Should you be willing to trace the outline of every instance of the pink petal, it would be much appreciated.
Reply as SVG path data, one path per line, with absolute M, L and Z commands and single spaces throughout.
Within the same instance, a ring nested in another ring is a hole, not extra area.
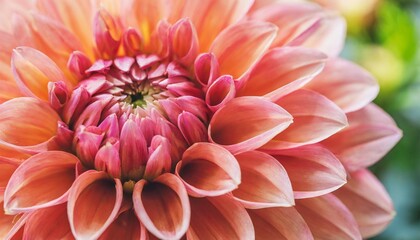
M 70 56 L 67 64 L 67 68 L 80 80 L 81 80 L 86 77 L 85 71 L 86 73 L 86 71 L 92 64 L 89 58 L 83 53 L 79 51 L 74 51 Z
M 101 236 L 99 239 L 101 240 L 112 239 L 141 239 L 142 232 L 139 220 L 135 214 L 133 208 L 120 214 L 108 228 Z
M 193 113 L 187 112 L 182 112 L 178 117 L 178 127 L 188 144 L 191 145 L 197 142 L 206 142 L 207 140 L 207 129 L 203 122 L 199 121 L 201 120 L 192 114 Z
M 159 135 L 156 135 L 152 138 L 151 145 L 149 148 L 149 158 L 148 158 L 143 178 L 150 180 L 152 180 L 158 176 L 165 172 L 170 172 L 171 168 L 171 157 L 170 153 L 171 149 L 171 145 L 168 139 Z
M 248 214 L 249 214 L 252 220 L 255 230 L 255 236 L 257 240 L 272 239 L 303 239 L 312 240 L 313 238 L 312 234 L 308 226 L 302 217 L 294 207 L 278 207 L 274 208 L 268 208 L 260 209 L 248 210 Z
M 379 87 L 377 83 L 370 73 L 355 64 L 345 60 L 337 58 L 328 61 L 322 73 L 309 83 L 306 87 L 310 89 L 318 92 L 327 97 L 338 105 L 342 109 L 346 112 L 351 112 L 359 109 L 365 106 L 375 98 L 379 91 Z
M 52 108 L 58 112 L 60 111 L 67 102 L 69 98 L 70 93 L 65 84 L 62 80 L 58 82 L 49 82 L 48 85 L 49 99 L 49 103 Z
M 207 91 L 205 99 L 206 103 L 210 110 L 214 112 L 221 108 L 222 107 L 228 102 L 234 98 L 236 94 L 236 90 L 234 81 L 232 77 L 232 76 L 227 75 L 223 75 L 214 81 L 210 86 Z
M 392 200 L 380 182 L 372 173 L 365 169 L 361 169 L 351 174 L 351 177 L 348 183 L 334 193 L 346 206 L 350 210 L 357 222 L 363 238 L 369 238 L 383 231 L 395 216 L 395 212 L 392 204 Z
M 104 59 L 109 59 L 113 58 L 116 54 L 118 50 L 120 44 L 121 36 L 121 32 L 119 32 L 119 28 L 115 19 L 105 9 L 101 8 L 96 15 L 94 21 L 94 29 L 95 39 L 96 45 L 100 53 Z
M 235 23 L 244 18 L 246 14 L 253 2 L 252 0 L 204 0 L 200 1 L 188 0 L 183 3 L 183 10 L 182 17 L 189 17 L 196 28 L 199 39 L 201 52 L 207 52 L 210 46 L 218 34 L 225 28 Z
M 209 138 L 212 142 L 222 145 L 235 154 L 246 151 L 253 150 L 265 144 L 275 136 L 287 128 L 292 122 L 292 116 L 281 107 L 267 100 L 257 97 L 240 97 L 232 100 L 216 112 L 213 117 L 208 128 Z
M 165 239 L 177 239 L 182 237 L 187 230 L 190 223 L 190 205 L 185 188 L 179 178 L 174 175 L 169 173 L 165 173 L 154 180 L 154 182 L 146 182 L 144 179 L 137 182 L 134 188 L 133 195 L 133 201 L 135 212 L 139 219 L 146 228 L 149 231 L 158 238 Z
M 75 165 L 79 160 L 73 155 L 65 152 L 55 151 L 48 151 L 32 156 L 20 165 L 12 175 L 5 191 L 4 197 L 5 201 L 4 205 L 5 211 L 12 213 L 25 212 L 31 210 L 47 207 L 59 204 L 66 201 L 69 189 L 75 178 Z
M 346 182 L 346 171 L 338 159 L 328 150 L 320 146 L 314 145 L 313 145 L 285 150 L 276 153 L 275 158 L 283 165 L 287 172 L 291 181 L 294 192 L 294 196 L 296 199 L 316 197 L 333 191 L 343 186 Z
M 277 29 L 274 25 L 263 22 L 251 22 L 245 22 L 234 25 L 221 32 L 214 41 L 211 47 L 210 52 L 214 53 L 219 61 L 221 74 L 233 75 L 234 80 L 244 75 L 259 59 L 269 47 L 274 39 Z
M 216 197 L 196 198 L 190 198 L 191 208 L 191 224 L 187 232 L 187 239 L 233 239 L 252 239 L 254 236 L 254 228 L 251 219 L 245 209 L 229 195 L 224 195 Z
M 294 205 L 294 200 L 292 186 L 286 171 L 280 163 L 274 158 L 266 153 L 255 151 L 250 151 L 235 156 L 237 159 L 241 169 L 242 179 L 241 183 L 238 188 L 232 192 L 235 199 L 242 203 L 247 208 L 285 207 Z
M 346 115 L 342 110 L 327 98 L 315 92 L 307 90 L 300 89 L 280 99 L 276 103 L 287 111 L 293 116 L 294 122 L 284 131 L 279 134 L 271 141 L 262 148 L 264 149 L 272 151 L 282 149 L 296 147 L 316 143 L 325 139 L 336 133 L 348 125 Z
M 20 47 L 13 50 L 12 60 L 11 64 L 15 79 L 22 92 L 28 96 L 39 98 L 43 100 L 48 100 L 48 83 L 51 82 L 64 81 L 69 86 L 71 86 L 71 82 L 67 81 L 63 73 L 53 61 L 47 56 L 35 49 L 27 47 Z
M 123 190 L 120 180 L 111 178 L 104 172 L 98 172 L 94 170 L 89 170 L 80 175 L 76 180 L 71 188 L 68 198 L 67 212 L 69 219 L 71 230 L 76 239 L 94 239 L 99 237 L 116 218 L 123 198 Z
M 296 203 L 296 208 L 308 225 L 315 239 L 335 240 L 338 239 L 362 239 L 356 222 L 352 214 L 340 200 L 331 194 L 330 194 L 314 198 L 310 198 L 302 200 L 298 200 Z
M 180 20 L 171 27 L 169 31 L 170 47 L 171 51 L 175 58 L 179 60 L 180 63 L 186 66 L 190 66 L 194 61 L 198 54 L 198 41 L 195 29 L 190 20 L 185 18 Z
M 118 140 L 111 138 L 97 151 L 94 162 L 95 164 L 95 169 L 105 171 L 115 178 L 120 178 L 121 176 L 121 162 L 119 152 L 120 144 Z
M 381 109 L 374 104 L 370 104 L 360 110 L 348 114 L 349 123 L 349 127 L 343 130 L 324 141 L 321 143 L 332 151 L 344 165 L 348 171 L 353 171 L 370 166 L 382 158 L 386 153 L 392 149 L 402 136 L 401 130 L 397 127 L 391 117 Z
M 128 56 L 133 56 L 138 55 L 141 51 L 142 45 L 142 38 L 140 34 L 136 29 L 132 28 L 128 28 L 123 34 L 122 41 L 123 46 Z
M 207 85 L 212 83 L 215 79 L 219 77 L 220 73 L 218 72 L 220 71 L 218 62 L 214 54 L 210 53 L 203 53 L 196 58 L 194 65 L 195 76 L 197 81 L 203 86 L 207 86 Z
M 95 162 L 95 157 L 104 138 L 104 134 L 100 128 L 92 126 L 87 127 L 81 126 L 75 135 L 73 142 L 74 150 L 76 154 L 85 165 L 89 167 L 93 167 Z
M 225 194 L 237 188 L 241 180 L 241 172 L 237 161 L 231 153 L 222 147 L 211 143 L 196 143 L 186 150 L 183 155 L 182 159 L 176 166 L 175 172 L 181 179 L 185 185 L 190 196 L 216 196 Z
M 24 239 L 29 239 L 35 237 L 39 239 L 74 239 L 73 235 L 71 231 L 67 215 L 67 204 L 63 203 L 63 204 L 37 210 L 30 214 L 25 225 Z
M 276 48 L 266 53 L 252 71 L 243 88 L 238 91 L 238 96 L 244 96 L 248 95 L 255 96 L 264 96 L 269 98 L 274 101 L 302 87 L 317 75 L 322 69 L 326 60 L 326 56 L 319 52 L 310 49 L 290 47 L 285 47 L 283 48 Z

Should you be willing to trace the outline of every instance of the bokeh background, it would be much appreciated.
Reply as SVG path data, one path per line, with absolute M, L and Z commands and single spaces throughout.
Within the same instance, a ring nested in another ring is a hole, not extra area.
M 345 49 L 342 56 L 355 62 L 367 69 L 376 77 L 380 84 L 381 91 L 375 102 L 391 114 L 404 133 L 403 138 L 393 150 L 381 161 L 371 168 L 384 184 L 393 199 L 397 215 L 387 230 L 372 239 L 377 240 L 420 240 L 420 48 L 420 0 L 314 0 L 319 3 L 340 12 L 346 17 L 348 24 L 348 36 Z

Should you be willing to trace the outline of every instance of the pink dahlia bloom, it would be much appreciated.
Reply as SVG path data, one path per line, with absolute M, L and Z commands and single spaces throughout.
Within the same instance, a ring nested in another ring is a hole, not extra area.
M 184 0 L 180 1 L 148 0 L 103 1 L 69 0 L 5 1 L 1 2 L 0 61 L 0 201 L 5 210 L 0 212 L 0 239 L 7 239 L 271 239 L 361 239 L 377 234 L 390 222 L 394 214 L 391 200 L 379 181 L 366 169 L 386 154 L 401 137 L 401 133 L 391 118 L 372 102 L 378 91 L 377 83 L 367 72 L 354 64 L 338 58 L 345 37 L 345 24 L 342 18 L 313 4 L 243 0 Z

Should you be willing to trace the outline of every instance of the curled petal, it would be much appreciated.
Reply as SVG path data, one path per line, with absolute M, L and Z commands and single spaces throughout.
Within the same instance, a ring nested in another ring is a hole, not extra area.
M 220 73 L 219 64 L 214 54 L 210 53 L 204 53 L 199 55 L 196 59 L 194 64 L 194 68 L 196 79 L 202 86 L 206 86 L 211 84 L 214 80 L 218 78 Z
M 90 99 L 90 95 L 87 89 L 83 87 L 77 87 L 72 93 L 69 100 L 65 106 L 64 106 L 62 115 L 63 119 L 63 120 L 66 124 L 70 125 L 70 123 L 74 123 L 80 115 L 85 108 L 89 101 L 88 100 Z
M 342 109 L 346 112 L 350 112 L 355 111 L 365 106 L 375 98 L 379 91 L 379 87 L 377 83 L 370 73 L 355 64 L 345 60 L 337 58 L 328 61 L 323 71 L 305 87 L 318 92 L 327 97 L 338 105 Z
M 234 154 L 255 149 L 262 146 L 269 141 L 275 136 L 287 128 L 292 122 L 292 116 L 285 110 L 279 106 L 267 100 L 257 97 L 240 97 L 232 100 L 223 107 L 218 110 L 214 115 L 210 123 L 208 131 L 210 140 L 218 144 L 222 145 Z
M 64 81 L 69 88 L 72 84 L 68 81 L 67 81 L 62 71 L 58 67 L 50 58 L 39 51 L 29 47 L 18 47 L 13 51 L 11 64 L 15 79 L 21 91 L 27 95 L 27 96 L 36 97 L 43 100 L 48 100 L 48 83 L 53 82 Z
M 94 26 L 95 39 L 97 47 L 103 58 L 107 59 L 112 58 L 116 55 L 120 44 L 121 37 L 121 33 L 119 32 L 117 24 L 114 18 L 104 9 L 100 9 L 95 17 Z
M 225 194 L 237 188 L 241 180 L 241 173 L 240 168 L 236 159 L 230 152 L 218 145 L 210 143 L 196 143 L 186 150 L 183 155 L 182 160 L 177 164 L 175 172 L 181 179 L 184 183 L 190 196 L 216 196 Z
M 223 75 L 214 81 L 210 86 L 207 91 L 205 99 L 206 101 L 207 106 L 214 112 L 226 104 L 226 103 L 234 98 L 236 94 L 236 90 L 234 81 L 232 77 L 232 76 L 227 75 Z
M 83 53 L 79 51 L 74 51 L 70 56 L 67 65 L 68 69 L 80 80 L 82 80 L 85 76 L 86 78 L 86 71 L 92 64 L 89 58 Z
M 48 151 L 32 156 L 20 165 L 12 175 L 4 193 L 5 202 L 4 207 L 7 212 L 14 213 L 22 212 L 56 205 L 66 201 L 69 188 L 72 184 L 75 178 L 75 165 L 79 160 L 73 155 L 65 152 L 55 151 Z
M 280 151 L 274 156 L 284 167 L 288 173 L 294 192 L 294 196 L 296 199 L 316 197 L 333 191 L 344 185 L 346 182 L 346 172 L 343 166 L 337 158 L 328 150 L 320 146 L 312 145 Z
M 123 192 L 122 185 L 119 179 L 112 179 L 104 172 L 98 172 L 93 170 L 89 170 L 80 175 L 76 180 L 71 188 L 68 198 L 67 211 L 71 229 L 74 236 L 78 239 L 96 239 L 102 234 L 113 221 L 116 218 L 122 202 L 123 196 Z
M 152 234 L 161 239 L 179 239 L 185 234 L 190 224 L 190 205 L 187 193 L 182 183 L 177 176 L 166 172 L 165 174 L 161 175 L 152 182 L 147 183 L 144 179 L 136 183 L 133 192 L 133 201 L 136 214 L 142 223 Z
M 266 153 L 255 151 L 251 151 L 249 152 L 245 152 L 235 156 L 237 159 L 241 169 L 242 179 L 241 183 L 238 188 L 232 192 L 234 197 L 247 208 L 287 207 L 294 205 L 294 200 L 292 186 L 285 169 L 276 159 Z
M 99 240 L 116 239 L 144 239 L 140 237 L 144 234 L 145 229 L 141 227 L 140 223 L 133 209 L 130 209 L 121 213 L 100 237 Z
M 380 182 L 372 173 L 365 169 L 363 169 L 352 173 L 349 182 L 337 191 L 333 193 L 343 202 L 353 215 L 357 222 L 363 238 L 369 238 L 383 231 L 395 216 L 395 212 L 392 204 L 392 200 Z
M 136 29 L 132 28 L 128 28 L 124 33 L 122 39 L 124 49 L 129 56 L 133 56 L 138 55 L 141 51 L 142 45 L 142 39 L 140 34 Z
M 402 135 L 401 131 L 396 125 L 390 116 L 374 104 L 371 104 L 359 110 L 348 114 L 349 126 L 343 130 L 322 142 L 322 144 L 332 151 L 349 171 L 355 171 L 359 169 L 367 167 L 373 164 L 383 157 L 400 139 Z
M 211 47 L 210 52 L 214 53 L 218 60 L 220 67 L 221 74 L 225 74 L 232 75 L 234 79 L 237 79 L 244 75 L 259 59 L 269 47 L 274 39 L 277 29 L 275 26 L 269 23 L 261 22 L 254 22 L 245 22 L 234 25 L 226 29 L 218 35 L 218 36 L 214 41 Z
M 58 81 L 60 82 L 49 82 L 48 84 L 49 98 L 49 103 L 51 107 L 57 111 L 61 110 L 62 108 L 67 102 L 69 98 L 69 91 L 63 81 Z
M 189 19 L 181 19 L 176 23 L 169 29 L 170 49 L 173 55 L 178 59 L 180 63 L 184 64 L 186 66 L 190 66 L 193 62 L 198 54 L 198 41 L 196 33 L 194 27 Z
M 40 239 L 74 239 L 73 235 L 71 231 L 67 215 L 67 204 L 63 203 L 63 204 L 37 210 L 30 214 L 25 224 L 24 239 L 29 239 L 35 236 Z
M 317 93 L 308 90 L 300 89 L 280 99 L 276 103 L 281 106 L 293 116 L 294 122 L 284 131 L 278 135 L 271 141 L 262 148 L 264 149 L 274 151 L 280 149 L 290 148 L 319 142 L 329 137 L 344 128 L 348 125 L 345 113 L 337 106 L 327 98 Z
M 171 169 L 171 158 L 170 151 L 171 145 L 167 138 L 163 137 L 159 135 L 156 135 L 152 138 L 151 145 L 149 148 L 149 158 L 148 158 L 143 178 L 151 180 L 165 172 L 169 172 Z
M 244 96 L 248 95 L 255 96 L 264 96 L 274 101 L 302 87 L 317 75 L 324 67 L 327 56 L 319 52 L 312 50 L 303 48 L 291 47 L 285 47 L 281 48 L 276 48 L 266 53 L 253 69 L 243 88 L 238 91 L 238 96 Z
M 104 134 L 98 127 L 91 126 L 87 127 L 81 126 L 75 136 L 73 143 L 74 149 L 77 155 L 80 159 L 85 165 L 90 167 L 94 166 L 95 157 L 103 140 Z
M 296 201 L 296 208 L 308 225 L 315 239 L 324 239 L 328 240 L 343 239 L 347 239 L 351 240 L 356 239 L 362 239 L 356 222 L 352 214 L 338 198 L 330 194 L 323 196 Z
M 255 235 L 257 240 L 272 239 L 302 239 L 313 240 L 312 234 L 308 226 L 302 217 L 294 207 L 278 207 L 274 208 L 270 208 L 247 210 L 252 220 L 255 230 Z
M 182 112 L 178 117 L 178 126 L 187 143 L 191 145 L 197 142 L 203 142 L 207 141 L 207 131 L 206 127 L 203 122 L 199 121 L 201 120 L 192 114 L 193 113 L 187 112 Z
M 105 171 L 115 178 L 120 178 L 121 176 L 121 162 L 119 152 L 120 145 L 118 140 L 111 138 L 97 151 L 94 162 L 95 164 L 95 169 Z
M 234 240 L 245 239 L 254 239 L 254 228 L 250 217 L 242 205 L 237 202 L 229 195 L 223 195 L 217 197 L 195 198 L 190 198 L 191 208 L 191 224 L 187 232 L 187 239 L 192 239 L 196 240 L 201 239 L 230 239 Z

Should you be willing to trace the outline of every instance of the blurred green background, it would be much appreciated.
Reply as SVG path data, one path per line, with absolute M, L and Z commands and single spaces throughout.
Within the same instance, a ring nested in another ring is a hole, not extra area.
M 381 161 L 371 168 L 384 184 L 393 200 L 397 215 L 389 227 L 382 234 L 372 239 L 377 240 L 413 240 L 420 239 L 420 49 L 420 0 L 316 0 L 317 2 L 339 11 L 346 17 L 348 24 L 348 37 L 343 57 L 356 62 L 371 72 L 377 79 L 381 86 L 381 91 L 375 102 L 391 114 L 404 133 L 403 138 L 393 150 Z

